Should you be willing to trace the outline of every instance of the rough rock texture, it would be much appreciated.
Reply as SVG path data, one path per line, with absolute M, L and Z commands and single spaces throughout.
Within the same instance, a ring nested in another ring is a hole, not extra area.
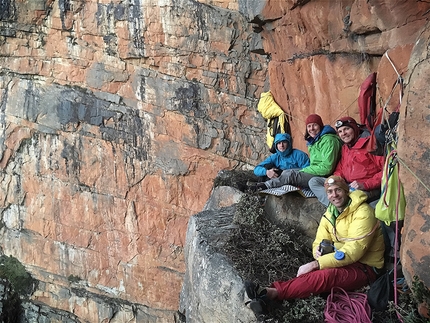
M 319 113 L 326 124 L 333 124 L 338 117 L 349 115 L 358 118 L 358 106 L 356 101 L 361 83 L 371 72 L 376 72 L 380 93 L 379 106 L 383 106 L 388 99 L 392 87 L 397 77 L 390 64 L 384 63 L 384 53 L 388 53 L 399 72 L 404 72 L 408 64 L 410 51 L 421 28 L 425 25 L 430 5 L 425 2 L 396 1 L 388 3 L 380 0 L 362 1 L 270 1 L 259 16 L 258 24 L 261 29 L 264 51 L 272 56 L 269 66 L 270 87 L 276 100 L 287 113 L 291 115 L 291 125 L 296 147 L 306 150 L 305 143 L 301 138 L 305 130 L 304 120 L 309 113 Z
M 421 1 L 351 0 L 347 1 L 299 0 L 218 0 L 98 1 L 90 0 L 28 1 L 0 0 L 0 178 L 1 246 L 4 253 L 18 258 L 38 280 L 45 283 L 33 296 L 35 302 L 43 302 L 46 306 L 75 313 L 82 320 L 97 322 L 101 316 L 112 319 L 116 312 L 105 311 L 100 303 L 63 294 L 59 298 L 56 291 L 73 288 L 67 278 L 71 275 L 81 278 L 80 286 L 94 298 L 99 295 L 109 299 L 139 304 L 151 321 L 170 322 L 178 306 L 179 294 L 185 269 L 183 249 L 188 218 L 204 208 L 212 188 L 212 181 L 220 169 L 248 168 L 264 158 L 268 152 L 265 142 L 265 123 L 255 108 L 261 92 L 270 88 L 276 100 L 291 117 L 291 125 L 296 147 L 306 150 L 303 139 L 304 120 L 309 113 L 320 113 L 326 123 L 332 123 L 338 116 L 349 114 L 358 117 L 356 100 L 360 84 L 370 72 L 378 72 L 380 105 L 395 110 L 397 93 L 389 100 L 391 88 L 397 78 L 388 57 L 399 72 L 412 73 L 407 83 L 419 87 L 415 80 L 421 73 L 408 62 L 412 49 L 429 16 L 430 3 Z M 425 143 L 422 134 L 414 129 L 426 129 L 426 119 L 413 111 L 427 101 L 424 89 L 415 107 L 402 102 L 404 141 L 398 151 L 423 179 L 428 169 L 416 164 L 415 156 L 427 161 L 419 142 Z M 407 269 L 410 275 L 418 272 L 428 284 L 428 271 L 418 270 L 425 259 L 421 246 L 428 244 L 428 227 L 421 225 L 404 234 L 415 246 L 407 257 L 415 262 Z M 418 186 L 412 186 L 408 194 L 408 215 L 419 226 L 427 221 L 426 203 L 416 194 Z M 405 171 L 401 176 L 408 185 L 413 183 L 413 177 Z M 427 55 L 427 47 L 423 46 L 420 55 Z
M 222 248 L 235 225 L 233 219 L 236 205 L 243 193 L 231 187 L 225 186 L 219 186 L 214 189 L 203 211 L 191 217 L 188 226 L 184 252 L 185 256 L 186 268 L 180 300 L 179 311 L 185 315 L 187 323 L 244 322 L 255 322 L 255 316 L 251 310 L 243 304 L 248 298 L 244 298 L 243 277 L 239 276 L 226 256 L 218 252 Z M 270 195 L 266 196 L 264 209 L 268 218 L 271 222 L 281 226 L 287 222 L 292 223 L 307 231 L 307 236 L 302 238 L 305 245 L 310 248 L 316 232 L 315 224 L 319 223 L 322 214 L 320 210 L 325 208 L 314 198 L 305 198 L 295 193 L 288 193 L 281 198 Z M 297 215 L 299 208 L 301 215 Z
M 279 197 L 273 196 L 268 196 L 265 203 L 264 208 L 267 215 L 271 222 L 281 226 L 290 223 L 297 225 L 302 228 L 307 237 L 303 237 L 304 244 L 311 248 L 312 243 L 314 240 L 316 231 L 322 216 L 326 209 L 316 198 L 305 198 L 294 192 Z
M 407 85 L 401 108 L 400 125 L 400 134 L 398 150 L 400 159 L 401 178 L 404 186 L 406 201 L 407 202 L 401 256 L 404 272 L 410 283 L 414 275 L 418 276 L 426 286 L 430 288 L 430 255 L 429 251 L 430 239 L 430 176 L 429 172 L 430 166 L 430 140 L 427 134 L 430 126 L 430 108 L 428 101 L 430 94 L 429 86 L 430 78 L 430 58 L 428 50 L 430 43 L 430 25 L 427 25 L 414 46 L 408 68 L 409 72 L 405 80 Z
M 181 294 L 180 311 L 185 314 L 187 323 L 208 322 L 255 322 L 255 316 L 251 310 L 245 306 L 243 280 L 233 268 L 225 256 L 216 252 L 215 247 L 221 248 L 233 227 L 232 223 L 234 212 L 234 206 L 212 210 L 206 210 L 190 218 L 187 231 L 186 246 L 184 251 L 187 267 Z
M 224 207 L 231 206 L 239 202 L 240 198 L 241 198 L 242 194 L 240 194 L 238 190 L 232 187 L 228 186 L 219 186 L 214 188 L 208 200 L 203 209 L 204 210 L 213 210 L 218 209 Z
M 17 257 L 42 284 L 33 296 L 34 300 L 58 309 L 73 312 L 83 321 L 98 322 L 116 317 L 122 302 L 137 304 L 149 321 L 171 322 L 177 309 L 184 270 L 183 245 L 189 216 L 202 210 L 212 189 L 212 181 L 220 169 L 238 167 L 254 164 L 268 153 L 262 135 L 265 123 L 255 108 L 256 99 L 266 83 L 267 58 L 250 53 L 251 27 L 239 12 L 209 6 L 192 0 L 112 2 L 80 1 L 41 1 L 21 2 L 9 0 L 0 3 L 0 92 L 1 200 L 2 226 L 0 240 L 4 253 Z M 91 295 L 72 297 L 70 275 L 80 278 L 79 288 Z M 141 314 L 131 310 L 126 321 L 140 321 Z M 109 300 L 107 304 L 94 300 L 98 295 Z

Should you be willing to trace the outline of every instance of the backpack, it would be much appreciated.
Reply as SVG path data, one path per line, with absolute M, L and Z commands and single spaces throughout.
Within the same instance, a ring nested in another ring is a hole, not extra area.
M 377 142 L 376 145 L 378 153 L 382 149 L 383 153 L 386 153 L 389 145 L 394 142 L 397 142 L 397 127 L 399 115 L 400 114 L 399 110 L 399 106 L 396 111 L 390 113 L 388 118 L 383 118 L 383 121 L 378 124 L 375 128 L 374 134 Z
M 274 143 L 274 139 L 277 133 L 290 133 L 290 127 L 288 119 L 285 113 L 282 109 L 276 102 L 273 97 L 272 93 L 269 91 L 261 93 L 260 98 L 258 105 L 258 111 L 262 114 L 263 118 L 267 120 L 267 128 L 266 141 L 268 146 L 271 153 L 275 153 L 276 151 Z

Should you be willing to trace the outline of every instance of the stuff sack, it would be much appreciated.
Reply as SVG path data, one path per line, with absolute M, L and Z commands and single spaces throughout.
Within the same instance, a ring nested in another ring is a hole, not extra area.
M 381 197 L 375 207 L 375 217 L 380 220 L 385 222 L 389 226 L 391 222 L 399 221 L 404 219 L 405 215 L 406 202 L 404 194 L 403 186 L 399 178 L 399 165 L 395 156 L 395 151 L 392 151 L 386 159 L 381 182 Z
M 394 286 L 391 280 L 390 275 L 391 271 L 387 271 L 370 285 L 370 288 L 367 293 L 367 299 L 369 304 L 371 308 L 377 311 L 384 311 L 388 307 L 389 301 L 393 301 L 394 297 Z

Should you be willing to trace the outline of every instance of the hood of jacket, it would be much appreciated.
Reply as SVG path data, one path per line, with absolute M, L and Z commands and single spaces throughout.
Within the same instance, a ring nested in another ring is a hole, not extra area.
M 281 155 L 285 157 L 286 156 L 290 155 L 292 153 L 293 149 L 291 141 L 291 136 L 287 133 L 279 133 L 277 134 L 276 134 L 274 142 L 276 151 Z M 286 141 L 288 142 L 288 146 L 286 150 L 282 152 L 279 151 L 277 147 L 277 144 L 282 141 Z
M 337 136 L 337 133 L 335 129 L 329 125 L 325 125 L 318 135 L 315 138 L 311 137 L 305 140 L 307 140 L 307 145 L 311 145 L 317 141 L 323 136 L 326 134 L 336 134 Z

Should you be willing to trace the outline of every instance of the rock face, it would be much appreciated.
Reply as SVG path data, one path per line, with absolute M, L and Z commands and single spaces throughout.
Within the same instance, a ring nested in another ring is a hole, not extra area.
M 243 282 L 241 278 L 233 268 L 226 257 L 216 251 L 215 247 L 221 248 L 233 227 L 234 206 L 224 208 L 212 210 L 206 210 L 190 218 L 186 239 L 185 260 L 188 265 L 184 279 L 183 288 L 181 293 L 180 312 L 185 314 L 187 323 L 208 322 L 255 322 L 255 315 L 245 304 Z
M 386 52 L 392 60 L 399 73 L 405 72 L 409 59 L 411 47 L 415 42 L 418 32 L 425 24 L 429 5 L 421 2 L 414 6 L 406 1 L 396 1 L 389 4 L 384 1 L 340 1 L 336 2 L 310 1 L 300 6 L 301 1 L 284 1 L 285 7 L 281 10 L 275 1 L 268 1 L 271 5 L 267 5 L 259 16 L 264 49 L 272 58 L 269 67 L 270 86 L 276 100 L 287 113 L 291 114 L 291 125 L 296 147 L 306 150 L 304 141 L 299 139 L 305 132 L 305 118 L 311 113 L 319 113 L 326 124 L 333 124 L 338 117 L 349 115 L 359 119 L 358 108 L 356 101 L 361 83 L 371 72 L 377 72 L 380 100 L 377 105 L 381 106 L 388 100 L 391 89 L 397 77 L 390 64 L 386 63 Z M 389 103 L 388 108 L 396 106 L 397 95 Z
M 262 135 L 265 123 L 254 107 L 256 100 L 266 83 L 267 57 L 250 53 L 251 27 L 241 14 L 194 1 L 156 2 L 141 1 L 101 3 L 94 1 L 34 1 L 26 3 L 11 0 L 1 2 L 0 45 L 0 92 L 1 200 L 2 227 L 0 237 L 3 253 L 17 257 L 41 283 L 33 296 L 34 300 L 60 310 L 71 311 L 82 321 L 101 322 L 119 315 L 122 302 L 137 306 L 146 319 L 132 310 L 125 314 L 126 320 L 171 322 L 176 311 L 184 272 L 183 245 L 189 216 L 201 211 L 210 194 L 213 179 L 220 169 L 251 165 L 262 159 L 267 151 Z M 79 278 L 78 287 L 66 279 L 71 275 Z
M 243 283 L 244 277 L 240 277 L 227 257 L 220 252 L 235 226 L 233 219 L 235 212 L 236 204 L 244 194 L 229 186 L 219 186 L 214 189 L 203 211 L 191 217 L 188 226 L 184 251 L 186 268 L 180 300 L 179 311 L 184 314 L 187 323 L 238 322 L 256 322 L 255 314 L 245 305 L 246 298 Z M 288 193 L 281 198 L 271 195 L 265 196 L 265 214 L 271 222 L 277 224 L 281 227 L 287 222 L 293 222 L 296 226 L 306 230 L 307 236 L 301 238 L 304 242 L 305 248 L 310 248 L 316 233 L 316 227 L 322 215 L 324 208 L 316 198 L 305 198 L 295 193 Z M 301 215 L 297 216 L 297 209 L 301 209 Z
M 397 78 L 395 69 L 407 79 L 407 100 L 402 101 L 402 122 L 399 155 L 422 178 L 428 178 L 427 159 L 421 144 L 428 145 L 417 129 L 426 129 L 428 120 L 421 102 L 426 102 L 425 77 L 416 67 L 425 68 L 427 59 L 426 34 L 430 4 L 425 2 L 369 0 L 332 1 L 264 0 L 246 1 L 202 0 L 105 2 L 91 0 L 27 1 L 5 0 L 0 2 L 0 201 L 1 220 L 0 241 L 4 253 L 18 258 L 40 283 L 32 299 L 59 311 L 73 312 L 80 321 L 100 322 L 114 318 L 122 301 L 140 310 L 124 314 L 129 322 L 144 317 L 143 321 L 170 322 L 177 309 L 185 268 L 183 249 L 188 219 L 205 206 L 212 188 L 212 181 L 220 169 L 250 168 L 268 155 L 265 140 L 265 122 L 255 109 L 260 93 L 270 89 L 276 100 L 289 115 L 295 146 L 307 150 L 302 139 L 306 115 L 320 112 L 326 124 L 343 115 L 359 116 L 356 101 L 361 82 L 372 72 L 378 72 L 380 106 L 392 112 L 399 103 L 398 91 L 390 98 L 392 86 Z M 429 242 L 426 197 L 409 172 L 402 170 L 402 179 L 407 185 L 408 210 L 404 245 L 413 244 L 405 257 L 411 262 L 408 277 L 418 272 L 429 286 L 428 265 L 427 253 L 421 248 Z M 68 281 L 70 276 L 79 278 L 78 282 Z M 415 95 L 414 88 L 424 89 Z
M 430 57 L 427 49 L 430 44 L 430 28 L 429 24 L 414 45 L 408 67 L 409 72 L 405 81 L 407 85 L 401 107 L 400 124 L 400 134 L 398 150 L 400 159 L 399 166 L 401 171 L 400 175 L 404 186 L 406 201 L 406 210 L 401 255 L 405 275 L 410 282 L 416 274 L 428 288 L 430 284 L 430 276 L 428 268 L 430 268 L 430 256 L 428 249 L 430 238 L 430 218 L 429 214 L 430 196 L 430 176 L 429 172 L 430 166 L 430 151 L 429 146 L 430 140 L 423 129 L 428 129 L 430 121 L 430 114 L 429 107 L 426 101 L 430 94 L 428 87 L 430 64 Z
M 311 248 L 320 220 L 326 209 L 316 198 L 305 198 L 297 193 L 293 192 L 280 197 L 272 196 L 267 197 L 264 208 L 269 220 L 273 223 L 282 226 L 291 223 L 300 227 L 301 227 L 306 235 L 303 239 L 304 243 L 307 247 Z

